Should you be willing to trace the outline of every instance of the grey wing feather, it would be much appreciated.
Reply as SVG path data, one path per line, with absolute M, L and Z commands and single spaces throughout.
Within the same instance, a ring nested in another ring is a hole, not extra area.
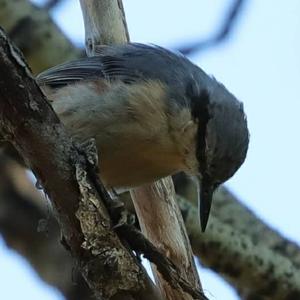
M 186 74 L 195 71 L 196 67 L 199 73 L 198 68 L 182 56 L 173 53 L 160 47 L 134 43 L 130 43 L 124 45 L 104 46 L 99 48 L 97 56 L 84 58 L 59 65 L 43 72 L 37 76 L 37 82 L 41 85 L 48 85 L 52 87 L 58 87 L 78 81 L 83 80 L 88 80 L 100 78 L 104 78 L 108 80 L 120 80 L 126 83 L 134 82 L 149 79 L 156 79 L 168 83 L 180 84 L 185 81 Z
M 51 68 L 39 74 L 36 78 L 38 84 L 43 85 L 48 85 L 52 87 L 57 87 L 72 83 L 77 81 L 95 78 L 104 77 L 103 70 L 102 72 L 101 62 L 98 57 L 92 57 L 88 58 L 84 58 L 74 61 L 67 62 Z

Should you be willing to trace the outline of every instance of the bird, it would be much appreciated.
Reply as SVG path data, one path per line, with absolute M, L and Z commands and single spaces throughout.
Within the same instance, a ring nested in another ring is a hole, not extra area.
M 81 142 L 94 138 L 96 142 L 99 158 L 99 176 L 107 189 L 128 189 L 150 183 L 166 176 L 182 172 L 196 179 L 198 186 L 199 217 L 202 231 L 206 230 L 214 191 L 240 168 L 246 157 L 249 141 L 249 132 L 246 117 L 242 103 L 220 83 L 214 77 L 210 76 L 184 56 L 156 45 L 149 45 L 137 43 L 129 43 L 121 45 L 104 45 L 98 48 L 96 56 L 82 58 L 55 66 L 39 74 L 35 79 L 52 105 L 54 110 L 73 138 Z

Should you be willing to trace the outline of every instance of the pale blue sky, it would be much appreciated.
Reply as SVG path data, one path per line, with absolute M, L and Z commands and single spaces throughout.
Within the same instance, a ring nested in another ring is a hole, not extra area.
M 299 138 L 300 119 L 298 115 L 300 108 L 300 45 L 299 40 L 300 26 L 300 2 L 296 0 L 254 0 L 248 1 L 232 35 L 227 42 L 209 50 L 193 56 L 192 60 L 223 83 L 244 103 L 248 118 L 251 137 L 249 153 L 245 164 L 228 184 L 237 195 L 262 218 L 272 226 L 299 243 L 300 239 L 299 212 L 300 206 L 298 192 L 298 174 L 300 167 L 300 147 Z M 132 41 L 153 43 L 171 48 L 182 44 L 186 41 L 193 41 L 210 35 L 219 24 L 225 9 L 232 1 L 218 0 L 158 1 L 123 0 Z M 55 300 L 62 299 L 51 289 L 44 289 L 25 263 L 15 259 L 15 255 L 6 251 L 4 245 L 0 243 L 0 271 L 1 293 L 4 299 L 28 299 L 33 300 L 44 299 Z M 77 0 L 66 0 L 64 4 L 54 11 L 55 19 L 77 44 L 83 43 L 84 38 L 82 21 Z M 210 299 L 227 300 L 237 299 L 233 291 L 215 277 L 212 273 L 201 270 L 201 279 Z M 13 278 L 18 278 L 19 285 L 17 290 L 13 282 Z

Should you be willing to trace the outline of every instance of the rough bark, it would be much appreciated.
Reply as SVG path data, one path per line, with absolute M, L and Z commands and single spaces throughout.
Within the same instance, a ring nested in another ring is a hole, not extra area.
M 60 244 L 60 230 L 57 222 L 53 215 L 50 205 L 45 197 L 34 188 L 29 178 L 27 178 L 25 169 L 13 161 L 1 155 L 0 160 L 0 232 L 8 247 L 12 248 L 25 258 L 44 281 L 55 287 L 69 300 L 94 299 L 90 290 L 75 266 L 75 262 L 68 251 Z
M 92 180 L 86 157 L 71 140 L 47 101 L 36 84 L 22 56 L 17 49 L 12 46 L 1 29 L 0 34 L 0 85 L 1 94 L 0 99 L 0 128 L 1 134 L 6 140 L 10 141 L 26 160 L 49 196 L 54 207 L 62 230 L 65 243 L 77 260 L 79 268 L 94 293 L 99 297 L 106 299 L 140 299 L 140 292 L 146 292 L 142 296 L 148 295 L 149 299 L 159 299 L 152 287 L 151 282 L 143 269 L 129 250 L 123 246 L 116 234 L 112 231 L 109 217 L 105 208 L 99 198 L 99 194 L 104 198 L 103 192 L 95 187 Z

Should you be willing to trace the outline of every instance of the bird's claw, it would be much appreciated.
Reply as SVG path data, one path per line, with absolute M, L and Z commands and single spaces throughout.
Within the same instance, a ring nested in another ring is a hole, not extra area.
M 125 225 L 134 225 L 136 220 L 135 221 L 135 216 L 131 213 L 130 213 L 125 209 L 121 211 L 118 221 L 114 224 L 113 229 L 116 229 Z
M 96 172 L 97 174 L 98 172 L 98 164 L 99 160 L 98 157 L 98 153 L 96 145 L 96 142 L 94 138 L 91 138 L 81 143 L 79 148 L 80 148 L 82 152 L 84 152 L 85 155 L 88 162 L 93 168 Z

